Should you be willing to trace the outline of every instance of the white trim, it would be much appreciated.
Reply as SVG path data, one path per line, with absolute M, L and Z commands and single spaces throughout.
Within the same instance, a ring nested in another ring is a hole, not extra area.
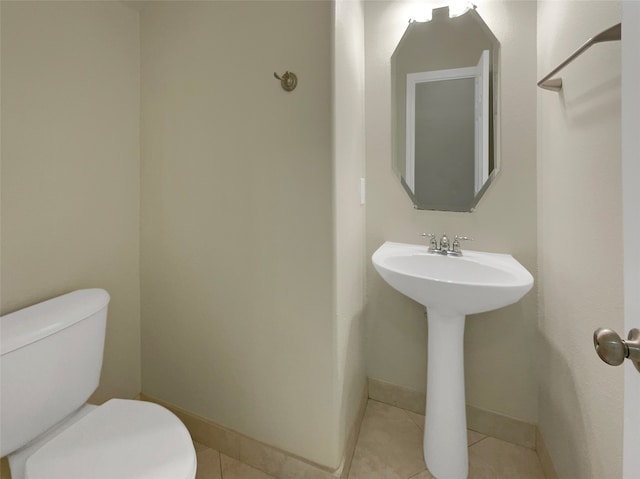
M 640 135 L 640 88 L 640 51 L 637 47 L 640 43 L 640 2 L 626 0 L 622 2 L 622 16 L 623 20 L 622 37 L 622 154 L 624 273 L 624 303 L 625 331 L 635 327 L 640 329 L 640 250 L 637 245 L 640 234 Z M 625 369 L 623 463 L 623 479 L 636 479 L 640 468 L 640 393 L 640 375 L 630 362 L 626 360 Z
M 474 183 L 475 187 L 474 192 L 476 196 L 483 187 L 488 179 L 489 173 L 489 123 L 491 120 L 489 117 L 489 77 L 490 73 L 489 56 L 489 50 L 484 50 L 477 65 L 475 103 L 475 155 L 474 159 L 475 167 Z
M 475 77 L 477 73 L 477 66 L 467 67 L 462 68 L 441 70 L 421 72 L 411 73 L 407 74 L 407 81 L 412 83 L 414 88 L 416 83 L 465 78 Z

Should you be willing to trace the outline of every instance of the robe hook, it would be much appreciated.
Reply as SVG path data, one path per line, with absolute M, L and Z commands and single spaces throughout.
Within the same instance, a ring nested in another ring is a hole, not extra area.
M 281 76 L 274 72 L 274 77 L 280 81 L 281 85 L 284 90 L 289 92 L 295 89 L 297 85 L 297 76 L 291 72 L 287 71 Z

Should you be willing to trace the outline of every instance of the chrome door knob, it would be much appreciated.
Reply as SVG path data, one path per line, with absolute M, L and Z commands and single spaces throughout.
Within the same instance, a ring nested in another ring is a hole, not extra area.
M 599 328 L 594 333 L 593 340 L 595 349 L 599 357 L 607 364 L 616 366 L 622 364 L 627 354 L 625 346 L 625 343 L 615 331 L 603 328 Z
M 627 357 L 632 361 L 636 367 L 640 372 L 640 330 L 636 329 L 631 329 L 627 340 L 622 340 L 618 334 L 614 331 L 609 329 L 599 328 L 594 332 L 593 339 L 595 349 L 598 355 L 605 363 L 616 366 L 622 364 Z

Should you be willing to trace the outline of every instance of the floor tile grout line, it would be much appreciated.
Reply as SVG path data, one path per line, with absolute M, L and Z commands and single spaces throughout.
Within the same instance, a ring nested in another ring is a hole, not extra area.
M 412 411 L 406 410 L 402 408 L 397 408 L 402 410 L 405 414 L 405 415 L 411 422 L 416 427 L 417 427 L 420 432 L 423 433 L 423 428 L 420 427 L 409 413 L 414 411 Z M 485 436 L 469 445 L 468 443 L 468 448 L 469 448 L 489 437 L 490 436 L 484 435 L 482 436 Z M 410 476 L 412 477 L 407 479 L 410 479 L 415 476 Z M 483 433 L 479 433 L 477 434 L 481 434 Z M 418 413 L 413 413 L 416 414 Z M 476 432 L 478 431 L 473 431 Z
M 486 436 L 468 446 L 468 448 L 470 448 L 478 444 L 486 439 L 487 439 L 491 436 Z
M 424 472 L 428 472 L 430 475 L 430 473 L 426 467 L 424 470 L 420 471 L 406 479 L 411 479 L 415 478 Z
M 400 408 L 398 409 L 401 409 L 405 414 L 405 415 L 414 426 L 421 432 L 424 430 L 415 422 L 415 420 L 409 414 L 410 411 Z

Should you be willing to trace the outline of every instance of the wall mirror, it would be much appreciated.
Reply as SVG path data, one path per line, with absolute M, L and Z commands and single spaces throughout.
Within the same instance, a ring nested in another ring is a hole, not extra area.
M 499 167 L 499 66 L 500 44 L 472 5 L 463 14 L 451 16 L 448 6 L 433 10 L 431 20 L 426 22 L 411 21 L 391 58 L 393 166 L 403 186 L 417 209 L 466 212 L 472 211 L 497 174 Z

